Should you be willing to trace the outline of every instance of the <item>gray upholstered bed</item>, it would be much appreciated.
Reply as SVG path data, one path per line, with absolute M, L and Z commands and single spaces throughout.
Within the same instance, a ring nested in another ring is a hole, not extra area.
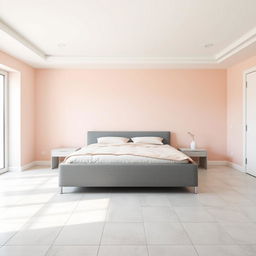
M 197 192 L 198 180 L 198 172 L 197 165 L 193 163 L 146 163 L 129 163 L 122 164 L 118 163 L 114 164 L 113 163 L 109 164 L 77 164 L 63 163 L 60 165 L 59 180 L 59 185 L 61 188 L 61 194 L 63 191 L 63 187 L 193 187 L 195 193 Z M 97 138 L 106 136 L 129 137 L 129 138 L 139 136 L 152 136 L 163 137 L 163 144 L 170 144 L 170 132 L 164 131 L 89 131 L 87 135 L 87 144 L 97 143 Z

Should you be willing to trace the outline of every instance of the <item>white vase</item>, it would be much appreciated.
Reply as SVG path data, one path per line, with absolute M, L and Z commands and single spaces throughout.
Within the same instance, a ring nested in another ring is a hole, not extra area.
M 196 143 L 193 139 L 190 144 L 190 148 L 193 150 L 196 149 Z

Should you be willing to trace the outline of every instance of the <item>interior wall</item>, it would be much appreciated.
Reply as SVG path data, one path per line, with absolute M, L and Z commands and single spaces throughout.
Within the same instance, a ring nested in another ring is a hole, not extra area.
M 246 60 L 225 70 L 108 70 L 58 69 L 54 70 L 42 69 L 36 70 L 19 60 L 0 51 L 0 64 L 10 67 L 20 72 L 21 76 L 21 94 L 20 98 L 21 120 L 20 131 L 21 165 L 25 165 L 36 160 L 48 160 L 50 156 L 50 150 L 55 147 L 64 146 L 80 146 L 84 145 L 86 130 L 168 130 L 172 131 L 172 145 L 177 146 L 188 146 L 190 141 L 186 131 L 193 131 L 196 135 L 198 146 L 208 148 L 210 160 L 228 160 L 242 166 L 243 162 L 243 75 L 244 71 L 256 65 L 256 56 Z M 35 87 L 35 72 L 36 74 L 36 90 Z
M 1 64 L 17 71 L 20 72 L 20 103 L 18 101 L 17 104 L 20 104 L 20 124 L 19 127 L 15 127 L 16 129 L 20 129 L 20 161 L 20 165 L 23 166 L 30 163 L 34 161 L 35 157 L 35 79 L 35 69 L 19 60 L 5 53 L 0 51 L 0 64 Z
M 243 137 L 244 133 L 243 122 L 244 109 L 243 108 L 244 100 L 244 96 L 243 89 L 244 91 L 243 76 L 245 71 L 251 68 L 256 65 L 256 55 L 227 69 L 227 130 L 227 154 L 229 161 L 237 164 L 241 166 L 243 165 L 243 143 L 244 145 Z
M 107 70 L 63 69 L 37 69 L 36 74 L 36 160 L 50 160 L 50 149 L 58 147 L 84 146 L 86 137 L 86 131 L 91 130 L 167 130 L 172 132 L 172 145 L 177 146 L 188 147 L 190 142 L 187 132 L 189 131 L 195 134 L 198 147 L 208 149 L 210 160 L 226 160 L 226 102 L 227 98 L 226 91 L 226 70 L 121 70 Z

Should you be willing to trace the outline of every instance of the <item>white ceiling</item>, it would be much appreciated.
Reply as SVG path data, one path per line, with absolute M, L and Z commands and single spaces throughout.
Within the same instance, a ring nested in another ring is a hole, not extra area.
M 256 0 L 0 0 L 0 49 L 17 57 L 36 67 L 97 67 L 101 66 L 142 67 L 225 67 L 245 57 L 256 54 Z M 213 44 L 213 47 L 205 47 L 206 44 Z

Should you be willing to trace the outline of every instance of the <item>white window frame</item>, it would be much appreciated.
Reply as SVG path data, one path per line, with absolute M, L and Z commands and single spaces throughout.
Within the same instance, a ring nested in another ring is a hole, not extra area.
M 1 174 L 8 171 L 8 85 L 8 73 L 4 71 L 0 70 L 0 74 L 4 76 L 4 157 L 5 155 L 4 164 L 4 168 L 0 169 L 0 174 Z

